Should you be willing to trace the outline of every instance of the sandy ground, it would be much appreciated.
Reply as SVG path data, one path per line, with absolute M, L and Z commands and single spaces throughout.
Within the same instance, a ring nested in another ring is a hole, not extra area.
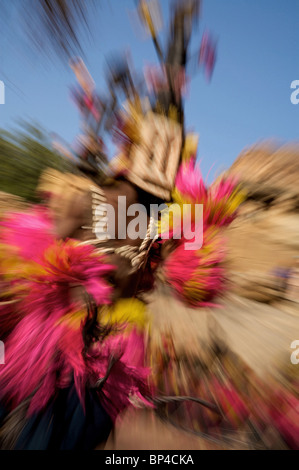
M 156 334 L 165 328 L 171 327 L 174 341 L 178 349 L 192 351 L 200 348 L 204 358 L 212 337 L 229 344 L 231 349 L 251 368 L 263 379 L 270 372 L 274 377 L 280 367 L 289 367 L 291 350 L 290 345 L 294 339 L 299 339 L 299 305 L 288 301 L 276 307 L 240 297 L 234 294 L 227 295 L 224 299 L 219 299 L 220 307 L 197 310 L 193 310 L 183 306 L 166 292 L 161 291 L 152 296 L 150 304 L 150 309 L 153 315 Z M 117 424 L 115 432 L 106 445 L 106 449 L 131 450 L 136 449 L 161 450 L 226 449 L 214 443 L 177 429 L 170 425 L 163 422 L 152 412 L 144 410 L 129 411 Z M 247 447 L 241 443 L 235 446 L 240 449 Z

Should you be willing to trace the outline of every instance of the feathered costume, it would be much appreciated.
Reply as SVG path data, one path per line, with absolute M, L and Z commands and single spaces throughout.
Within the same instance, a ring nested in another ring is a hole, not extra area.
M 23 212 L 8 214 L 1 223 L 0 254 L 1 301 L 0 306 L 0 336 L 5 342 L 5 364 L 0 365 L 0 442 L 2 448 L 29 449 L 92 449 L 106 441 L 117 417 L 129 406 L 152 408 L 163 418 L 221 446 L 271 447 L 273 440 L 265 438 L 265 432 L 274 421 L 278 432 L 274 439 L 281 446 L 298 447 L 298 425 L 290 411 L 298 406 L 298 396 L 282 388 L 267 386 L 218 338 L 216 329 L 209 330 L 205 339 L 202 331 L 180 331 L 177 335 L 166 319 L 177 309 L 184 325 L 192 322 L 192 315 L 204 316 L 204 308 L 218 305 L 217 296 L 226 289 L 224 260 L 226 252 L 223 229 L 232 222 L 244 197 L 236 181 L 223 177 L 207 187 L 196 164 L 196 138 L 185 134 L 182 95 L 186 80 L 187 54 L 193 20 L 197 18 L 200 1 L 181 2 L 175 7 L 171 23 L 171 35 L 165 58 L 158 40 L 150 4 L 141 0 L 138 7 L 140 16 L 152 36 L 161 64 L 160 73 L 147 74 L 152 94 L 145 100 L 141 99 L 142 92 L 134 83 L 127 64 L 122 62 L 109 70 L 108 83 L 111 97 L 104 102 L 98 98 L 82 61 L 73 61 L 72 66 L 82 87 L 73 94 L 88 125 L 85 137 L 80 139 L 80 175 L 63 175 L 51 170 L 43 176 L 39 189 L 48 198 L 46 207 L 33 207 Z M 114 208 L 116 217 L 134 203 L 142 203 L 146 208 L 147 231 L 137 240 L 121 236 L 119 225 L 113 239 L 108 232 L 108 205 Z M 115 176 L 104 181 L 100 176 L 105 160 L 100 132 L 102 127 L 111 131 L 119 148 L 119 156 L 109 165 Z M 215 58 L 215 44 L 205 32 L 198 55 L 199 64 L 211 75 Z M 158 221 L 153 219 L 150 204 L 175 203 L 178 217 L 169 218 L 168 210 L 162 210 Z M 184 232 L 181 210 L 186 204 L 190 206 L 189 233 Z M 186 251 L 185 244 L 193 242 L 202 231 L 202 244 Z M 127 101 L 124 108 L 118 108 L 118 90 L 125 94 Z M 198 203 L 204 210 L 199 220 L 195 217 Z M 126 202 L 119 208 L 118 196 L 126 196 Z M 164 236 L 166 221 L 170 230 L 168 240 Z
M 9 298 L 1 308 L 1 321 L 8 329 L 5 344 L 5 363 L 0 372 L 1 388 L 0 397 L 7 410 L 15 410 L 24 405 L 27 416 L 32 417 L 15 446 L 36 446 L 36 440 L 31 441 L 32 427 L 39 427 L 44 416 L 52 408 L 56 409 L 56 399 L 65 401 L 68 394 L 72 398 L 71 405 L 74 410 L 62 407 L 62 412 L 69 415 L 65 439 L 60 445 L 64 448 L 75 445 L 90 446 L 88 435 L 96 430 L 100 423 L 100 435 L 109 436 L 111 421 L 129 404 L 132 397 L 140 397 L 149 393 L 146 382 L 149 371 L 143 367 L 143 340 L 137 328 L 130 326 L 132 322 L 128 310 L 121 321 L 116 321 L 106 313 L 106 319 L 99 328 L 96 305 L 108 305 L 111 301 L 112 288 L 106 279 L 114 268 L 88 244 L 83 246 L 74 240 L 57 240 L 46 210 L 39 210 L 11 214 L 2 224 L 1 246 L 5 248 L 5 254 L 1 259 L 1 274 L 6 287 L 5 295 Z M 84 432 L 71 442 L 70 437 L 78 423 L 73 415 L 75 409 L 82 421 L 85 410 L 91 420 L 91 430 L 86 422 Z M 57 438 L 54 434 L 56 413 L 54 411 L 53 435 L 45 436 L 50 447 L 57 445 Z M 95 433 L 92 441 L 95 446 L 98 442 Z M 101 406 L 94 398 L 101 395 Z M 86 298 L 75 293 L 81 290 Z M 44 442 L 40 436 L 40 446 Z

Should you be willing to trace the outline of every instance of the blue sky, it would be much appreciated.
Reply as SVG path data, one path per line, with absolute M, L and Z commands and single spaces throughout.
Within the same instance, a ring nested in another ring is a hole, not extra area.
M 187 127 L 199 133 L 198 158 L 205 176 L 211 168 L 211 178 L 230 165 L 243 149 L 261 140 L 274 138 L 283 141 L 299 141 L 299 105 L 293 105 L 290 100 L 291 90 L 290 85 L 293 80 L 299 80 L 299 1 L 293 0 L 204 0 L 199 30 L 194 36 L 192 42 L 194 51 L 198 47 L 203 30 L 208 28 L 217 40 L 217 59 L 212 81 L 208 84 L 202 74 L 195 75 L 191 83 L 190 94 L 185 106 Z M 73 73 L 61 60 L 49 61 L 31 49 L 16 19 L 16 12 L 12 11 L 7 23 L 0 36 L 0 79 L 5 83 L 6 103 L 0 106 L 0 128 L 12 128 L 18 118 L 39 122 L 46 130 L 57 133 L 71 145 L 79 129 L 79 114 L 70 99 L 69 87 L 75 83 Z M 85 61 L 96 82 L 99 91 L 106 91 L 102 72 L 106 57 L 111 52 L 130 50 L 136 70 L 141 70 L 144 64 L 158 62 L 151 40 L 142 38 L 136 31 L 133 20 L 134 0 L 108 0 L 102 2 L 102 6 L 92 20 L 93 39 L 87 44 Z M 170 1 L 162 0 L 164 19 L 167 20 Z

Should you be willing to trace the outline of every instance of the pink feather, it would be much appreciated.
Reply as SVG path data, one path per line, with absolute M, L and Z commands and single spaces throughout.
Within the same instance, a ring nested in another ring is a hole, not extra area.
M 20 256 L 27 260 L 35 261 L 39 261 L 43 254 L 45 249 L 54 241 L 54 230 L 48 211 L 42 207 L 37 207 L 26 212 L 18 212 L 10 213 L 8 217 L 1 221 L 1 232 L 0 236 L 1 242 L 10 246 L 17 248 Z

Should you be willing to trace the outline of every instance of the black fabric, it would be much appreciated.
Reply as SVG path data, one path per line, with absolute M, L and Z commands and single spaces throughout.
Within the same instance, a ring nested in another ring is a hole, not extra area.
M 47 407 L 44 411 L 29 418 L 23 430 L 18 439 L 15 449 L 18 450 L 92 450 L 101 443 L 106 441 L 112 429 L 112 421 L 100 403 L 97 395 L 94 390 L 87 390 L 85 401 L 85 412 L 80 402 L 74 386 L 60 390 L 56 398 Z

